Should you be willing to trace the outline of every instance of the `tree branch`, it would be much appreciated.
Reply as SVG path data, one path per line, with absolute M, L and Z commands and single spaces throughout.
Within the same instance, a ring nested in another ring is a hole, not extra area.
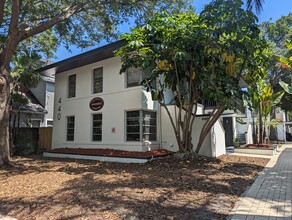
M 2 48 L 2 50 L 0 54 L 0 65 L 4 67 L 4 69 L 7 69 L 9 65 L 9 63 L 18 44 L 20 40 L 19 34 L 18 21 L 20 10 L 20 4 L 19 0 L 15 0 L 13 1 L 12 2 L 12 12 L 11 19 L 10 23 L 7 37 L 5 42 Z
M 2 24 L 2 23 L 4 19 L 4 12 L 5 4 L 6 0 L 1 0 L 0 3 L 0 28 Z
M 36 26 L 27 28 L 23 30 L 22 29 L 21 38 L 23 40 L 40 33 L 45 31 L 49 29 L 55 25 L 63 21 L 64 21 L 77 13 L 78 13 L 85 9 L 85 7 L 87 4 L 88 3 L 84 3 L 82 4 L 68 7 L 67 9 L 58 16 L 50 20 L 42 22 Z
M 20 9 L 20 4 L 19 0 L 15 0 L 13 1 L 12 2 L 12 13 L 11 20 L 9 28 L 9 33 L 8 35 L 12 34 L 16 34 L 15 33 L 18 28 L 18 21 Z

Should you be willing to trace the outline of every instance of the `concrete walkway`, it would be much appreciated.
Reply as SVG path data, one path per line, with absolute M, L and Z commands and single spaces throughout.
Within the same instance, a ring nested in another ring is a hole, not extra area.
M 233 210 L 229 215 L 228 219 L 237 220 L 241 220 L 245 219 L 248 220 L 252 219 L 259 220 L 279 220 L 286 219 L 292 220 L 292 149 L 292 145 L 283 145 L 280 153 L 272 158 L 262 172 L 257 178 L 251 187 L 236 204 Z

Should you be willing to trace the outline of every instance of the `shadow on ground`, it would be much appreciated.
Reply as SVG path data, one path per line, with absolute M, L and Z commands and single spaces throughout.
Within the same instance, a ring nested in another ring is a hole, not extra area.
M 90 161 L 50 159 L 39 157 L 16 158 L 14 162 L 16 167 L 0 171 L 0 186 L 3 191 L 0 194 L 0 213 L 23 219 L 48 219 L 119 219 L 225 219 L 237 199 L 254 180 L 258 173 L 268 161 L 267 159 L 238 157 L 234 156 L 225 156 L 220 159 L 199 158 L 195 161 L 179 161 L 172 156 L 155 160 L 147 164 L 129 164 L 107 163 Z

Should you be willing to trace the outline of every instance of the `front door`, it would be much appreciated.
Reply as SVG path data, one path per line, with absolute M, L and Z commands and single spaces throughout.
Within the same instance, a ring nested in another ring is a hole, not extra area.
M 233 146 L 233 122 L 232 117 L 223 117 L 223 126 L 225 130 L 225 138 L 226 146 Z

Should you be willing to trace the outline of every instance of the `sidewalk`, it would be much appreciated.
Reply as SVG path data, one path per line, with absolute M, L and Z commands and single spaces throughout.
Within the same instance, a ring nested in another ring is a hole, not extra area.
M 257 178 L 251 187 L 239 201 L 238 201 L 227 219 L 237 220 L 241 220 L 245 219 L 249 220 L 253 219 L 258 220 L 278 220 L 283 219 L 292 220 L 292 149 L 292 145 L 283 145 L 283 149 L 280 154 L 273 157 L 262 172 Z

